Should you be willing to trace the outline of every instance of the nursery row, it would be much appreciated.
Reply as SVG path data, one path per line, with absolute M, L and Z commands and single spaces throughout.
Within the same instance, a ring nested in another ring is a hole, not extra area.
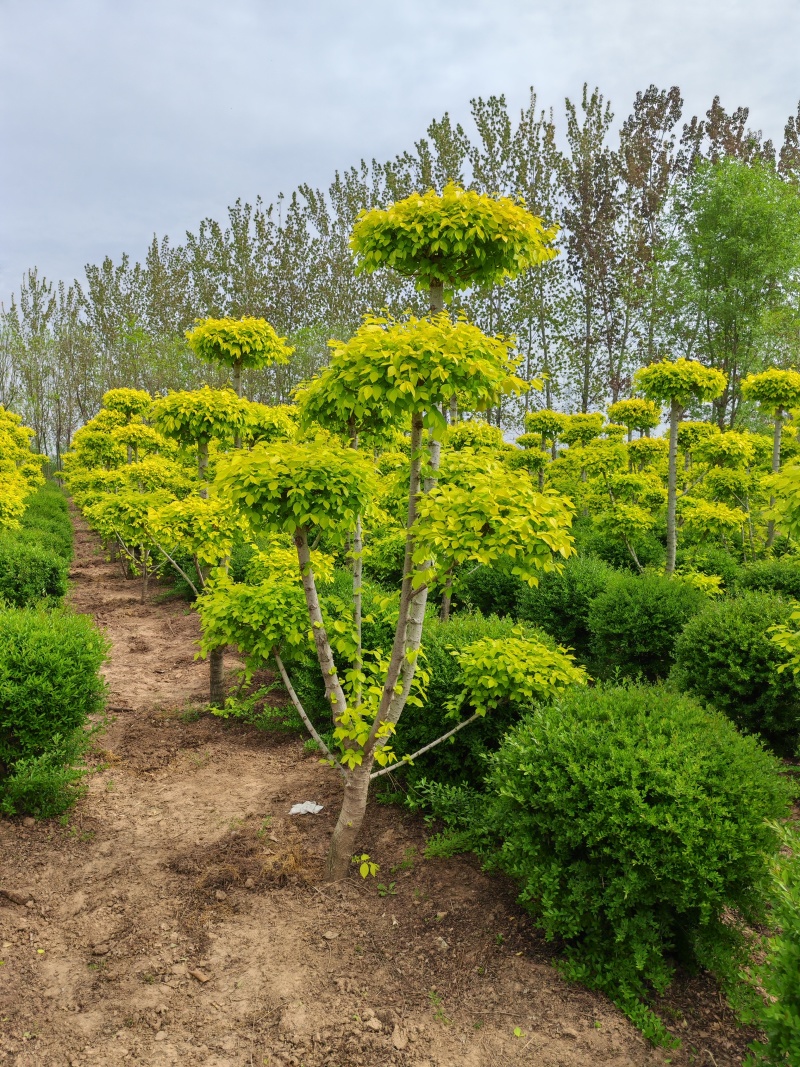
M 595 415 L 533 411 L 515 445 L 480 414 L 543 383 L 522 380 L 514 338 L 488 335 L 443 305 L 455 290 L 511 279 L 553 258 L 552 232 L 518 203 L 448 187 L 362 214 L 351 236 L 357 271 L 390 269 L 429 292 L 429 316 L 368 316 L 348 341 L 332 341 L 329 365 L 297 390 L 293 406 L 266 407 L 242 397 L 242 369 L 286 364 L 292 350 L 263 319 L 202 319 L 186 337 L 199 359 L 229 370 L 233 388 L 170 392 L 157 398 L 130 388 L 105 393 L 102 410 L 75 435 L 64 469 L 74 500 L 125 570 L 139 574 L 144 598 L 152 573 L 175 573 L 198 609 L 210 669 L 209 700 L 221 714 L 236 714 L 241 705 L 226 693 L 222 651 L 233 644 L 248 672 L 270 667 L 320 754 L 342 779 L 344 797 L 325 866 L 327 879 L 349 872 L 372 783 L 402 785 L 450 824 L 451 835 L 434 848 L 468 847 L 519 880 L 523 901 L 549 936 L 563 939 L 570 974 L 607 991 L 654 1038 L 667 1040 L 646 999 L 667 985 L 675 959 L 711 968 L 728 987 L 747 957 L 748 930 L 764 913 L 793 789 L 778 754 L 790 757 L 798 745 L 798 702 L 791 645 L 797 639 L 789 598 L 797 583 L 800 476 L 791 412 L 800 407 L 800 373 L 774 368 L 741 383 L 757 414 L 751 426 L 724 430 L 703 418 L 729 385 L 723 373 L 686 358 L 654 363 L 636 373 L 632 396 Z M 772 1042 L 794 1009 L 785 995 Z M 648 436 L 668 419 L 665 436 Z
M 0 809 L 7 814 L 31 813 L 42 816 L 55 815 L 74 802 L 82 776 L 81 757 L 91 737 L 87 729 L 90 715 L 103 709 L 103 687 L 98 672 L 105 655 L 105 643 L 88 618 L 71 613 L 62 603 L 67 587 L 67 574 L 73 551 L 73 533 L 64 492 L 52 481 L 45 481 L 41 473 L 43 458 L 30 453 L 30 431 L 20 425 L 18 417 L 0 408 L 0 477 L 5 505 L 0 520 Z

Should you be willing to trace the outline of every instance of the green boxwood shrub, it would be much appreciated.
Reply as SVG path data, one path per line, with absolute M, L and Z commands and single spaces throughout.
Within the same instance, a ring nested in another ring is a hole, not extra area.
M 62 490 L 53 481 L 48 481 L 29 497 L 26 503 L 26 510 L 21 520 L 22 528 L 20 535 L 29 541 L 33 539 L 54 551 L 69 563 L 73 557 L 73 530 L 69 515 L 67 500 Z
M 761 988 L 756 988 L 756 1012 L 747 1021 L 756 1023 L 766 1036 L 765 1042 L 752 1046 L 755 1055 L 748 1063 L 782 1067 L 800 1064 L 800 935 L 800 833 L 784 830 L 785 850 L 775 863 L 773 877 L 773 905 L 770 922 L 776 932 L 767 942 L 766 958 L 754 974 Z
M 573 556 L 565 563 L 562 573 L 542 573 L 537 587 L 520 586 L 517 603 L 517 617 L 542 628 L 560 644 L 574 649 L 579 659 L 585 662 L 589 655 L 590 633 L 588 625 L 589 608 L 593 600 L 606 590 L 615 570 L 597 557 L 589 556 Z
M 723 978 L 736 979 L 744 942 L 735 921 L 761 920 L 778 833 L 767 821 L 786 817 L 791 793 L 777 762 L 754 738 L 741 735 L 727 718 L 661 686 L 601 687 L 593 689 L 573 687 L 557 701 L 525 715 L 490 760 L 488 808 L 485 815 L 484 851 L 491 864 L 514 878 L 521 888 L 520 899 L 550 939 L 564 939 L 569 977 L 606 991 L 651 1037 L 658 1037 L 658 1025 L 639 999 L 670 984 L 674 960 L 710 968 Z
M 592 666 L 601 677 L 610 678 L 616 676 L 653 681 L 666 678 L 672 667 L 675 643 L 686 622 L 704 608 L 707 603 L 706 595 L 686 582 L 655 573 L 640 575 L 617 573 L 610 578 L 606 590 L 591 601 L 588 614 L 588 624 L 591 635 Z
M 581 555 L 593 555 L 615 568 L 638 573 L 635 562 L 623 541 L 610 535 L 589 519 L 579 519 L 573 526 L 577 549 Z M 648 531 L 637 534 L 631 541 L 642 566 L 659 569 L 664 567 L 666 552 L 664 544 L 654 531 Z
M 61 609 L 0 609 L 0 792 L 4 809 L 53 813 L 53 784 L 61 770 L 70 765 L 82 750 L 88 718 L 103 707 L 105 685 L 99 673 L 107 652 L 107 642 L 88 617 Z M 72 797 L 63 780 L 62 807 L 70 804 Z M 42 789 L 41 799 L 37 793 L 37 781 Z
M 707 603 L 703 611 L 688 622 L 676 644 L 673 680 L 680 689 L 706 701 L 730 717 L 740 728 L 763 736 L 780 751 L 792 754 L 800 738 L 800 682 L 790 670 L 779 674 L 777 669 L 786 657 L 770 639 L 768 631 L 771 626 L 788 622 L 791 611 L 789 603 L 775 594 L 751 592 Z
M 443 623 L 436 618 L 428 618 L 423 635 L 423 665 L 431 677 L 421 707 L 408 705 L 403 713 L 392 746 L 398 757 L 413 753 L 451 729 L 457 722 L 445 717 L 445 706 L 460 690 L 460 666 L 453 653 L 483 638 L 498 639 L 511 636 L 516 625 L 511 618 L 485 617 L 478 613 L 463 613 Z M 440 782 L 463 783 L 479 786 L 486 772 L 485 755 L 496 749 L 505 733 L 525 709 L 513 704 L 490 712 L 420 758 L 403 771 L 411 783 L 426 775 Z M 538 633 L 542 639 L 556 645 L 546 635 Z
M 12 533 L 0 533 L 0 601 L 15 607 L 26 607 L 43 600 L 57 601 L 63 597 L 67 589 L 68 564 L 64 558 L 36 544 L 27 543 L 21 536 Z
M 742 569 L 738 578 L 738 584 L 742 589 L 778 593 L 793 599 L 800 599 L 800 559 L 794 556 L 761 561 Z
M 471 611 L 477 611 L 484 615 L 511 616 L 516 615 L 517 601 L 523 589 L 528 587 L 520 579 L 500 569 L 490 566 L 476 566 L 455 581 L 453 591 L 453 602 L 456 607 L 463 607 Z
M 742 573 L 742 568 L 739 562 L 731 553 L 716 545 L 694 545 L 686 548 L 679 548 L 677 554 L 677 565 L 679 569 L 684 568 L 697 571 L 703 574 L 720 576 L 723 580 L 723 584 L 726 590 L 730 590 L 735 587 Z

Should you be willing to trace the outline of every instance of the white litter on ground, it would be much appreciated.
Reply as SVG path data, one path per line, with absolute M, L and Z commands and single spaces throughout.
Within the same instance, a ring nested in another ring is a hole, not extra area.
M 315 814 L 321 811 L 324 805 L 311 801 L 305 801 L 307 802 L 298 803 L 292 806 L 289 813 L 290 815 Z

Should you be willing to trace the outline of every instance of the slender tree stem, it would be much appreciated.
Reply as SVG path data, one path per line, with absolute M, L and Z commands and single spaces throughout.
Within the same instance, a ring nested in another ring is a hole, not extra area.
M 413 552 L 414 547 L 412 529 L 417 513 L 417 500 L 421 485 L 421 469 L 423 422 L 423 416 L 420 412 L 413 414 L 411 432 L 411 457 L 409 481 L 409 496 L 403 577 L 401 587 L 398 621 L 390 660 L 379 709 L 376 718 L 380 720 L 385 718 L 399 676 L 404 652 L 405 630 L 409 604 L 412 592 Z
M 353 665 L 356 676 L 354 684 L 354 702 L 356 707 L 361 706 L 363 685 L 359 676 L 363 669 L 362 630 L 362 589 L 363 567 L 362 519 L 360 513 L 356 519 L 353 541 L 353 614 L 356 645 L 356 649 L 353 661 Z
M 207 439 L 200 439 L 197 444 L 198 456 L 198 474 L 200 485 L 198 492 L 201 498 L 208 499 L 207 473 L 209 454 L 209 443 Z
M 678 425 L 682 410 L 677 401 L 673 399 L 670 410 L 669 462 L 668 485 L 667 520 L 667 553 L 665 573 L 670 576 L 674 573 L 676 562 L 677 536 L 676 513 L 677 489 L 677 447 Z
M 306 527 L 299 527 L 295 533 L 294 540 L 297 551 L 303 587 L 319 664 L 323 676 L 327 697 L 331 705 L 332 717 L 334 722 L 345 712 L 347 707 L 345 695 L 339 679 L 327 633 L 325 629 L 311 562 L 310 550 Z
M 201 595 L 192 581 L 184 570 L 180 566 L 166 551 L 159 543 L 154 542 L 157 548 L 184 579 L 191 588 L 195 596 L 198 597 Z
M 362 591 L 363 569 L 363 551 L 362 518 L 360 513 L 356 518 L 352 542 L 353 590 L 353 616 L 356 644 L 356 649 L 353 660 L 353 665 L 355 674 L 354 687 L 354 703 L 357 708 L 362 704 L 363 685 L 360 677 L 363 667 L 362 630 Z M 358 450 L 359 445 L 358 435 L 353 424 L 351 428 L 351 449 Z
M 773 438 L 772 470 L 776 475 L 780 469 L 781 434 L 783 419 L 783 409 L 777 408 L 775 420 Z M 770 518 L 768 522 L 766 547 L 771 548 L 774 542 L 775 534 L 775 520 Z M 770 496 L 770 508 L 774 508 L 775 504 L 775 496 Z
M 224 706 L 225 700 L 224 673 L 224 647 L 219 647 L 211 650 L 209 655 L 210 704 L 219 707 Z
M 333 763 L 342 774 L 346 776 L 346 772 L 339 761 L 332 753 L 313 725 L 295 691 L 282 660 L 276 649 L 273 649 L 273 654 L 285 687 L 294 706 L 312 737 L 322 751 Z

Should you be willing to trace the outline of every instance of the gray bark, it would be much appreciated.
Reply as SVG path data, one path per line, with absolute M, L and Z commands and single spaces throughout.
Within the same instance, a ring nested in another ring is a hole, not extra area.
M 773 440 L 772 469 L 773 473 L 778 473 L 780 466 L 781 433 L 783 418 L 783 413 L 782 409 L 777 409 L 775 422 Z M 774 542 L 775 534 L 775 520 L 771 518 L 768 523 L 766 547 L 771 548 Z M 770 496 L 770 508 L 774 508 L 775 504 L 775 496 Z
M 208 499 L 207 473 L 209 454 L 209 444 L 207 440 L 199 440 L 197 444 L 198 454 L 198 476 L 200 481 L 199 494 L 203 499 Z
M 665 573 L 670 576 L 674 573 L 676 562 L 677 536 L 676 513 L 677 487 L 677 447 L 678 425 L 682 411 L 680 405 L 673 399 L 670 409 L 669 464 L 667 513 L 667 553 Z
M 302 527 L 295 532 L 294 541 L 297 551 L 303 587 L 319 664 L 323 677 L 327 698 L 330 704 L 333 722 L 347 709 L 345 694 L 339 679 L 327 633 L 325 629 L 311 562 L 310 548 L 306 528 Z
M 211 650 L 209 657 L 209 674 L 210 686 L 209 701 L 212 706 L 220 707 L 224 705 L 225 699 L 224 674 L 224 646 Z

